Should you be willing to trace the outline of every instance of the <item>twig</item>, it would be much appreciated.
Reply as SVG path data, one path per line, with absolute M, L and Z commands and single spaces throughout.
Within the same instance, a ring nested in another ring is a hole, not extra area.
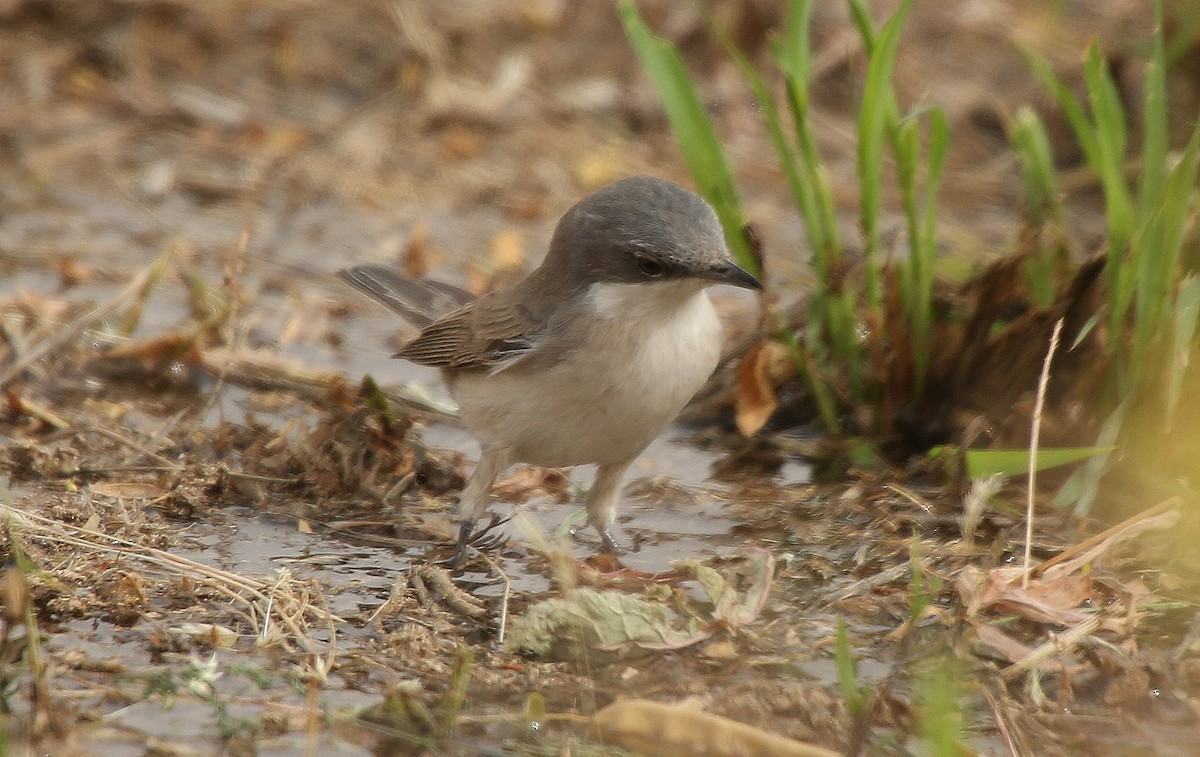
M 1001 709 L 1000 704 L 990 690 L 985 689 L 983 693 L 992 712 L 994 722 L 1012 757 L 1022 757 L 1022 752 L 1018 750 L 1013 733 L 1010 730 L 1007 724 L 1007 718 L 1005 714 Z
M 506 626 L 508 614 L 511 591 L 511 581 L 508 576 L 502 569 L 498 563 L 493 560 L 486 554 L 481 552 L 480 555 L 500 577 L 504 584 L 504 591 L 502 597 L 499 620 L 499 626 L 497 640 L 502 646 L 506 636 Z
M 1090 635 L 1100 627 L 1102 620 L 1101 616 L 1097 614 L 1086 619 L 1059 634 L 1051 634 L 1051 638 L 1034 649 L 1024 657 L 1018 660 L 1000 672 L 1001 678 L 1006 681 L 1010 681 L 1026 671 L 1037 666 L 1052 655 L 1058 653 L 1063 653 L 1075 646 L 1086 637 Z M 1064 674 L 1068 669 L 1066 662 L 1060 661 Z
M 419 578 L 429 587 L 431 587 L 440 594 L 445 604 L 460 614 L 472 618 L 479 618 L 487 614 L 487 608 L 476 597 L 454 585 L 453 581 L 448 571 L 439 567 L 431 565 L 417 566 L 413 571 L 414 578 Z
M 898 564 L 846 586 L 835 589 L 826 593 L 822 597 L 822 602 L 828 604 L 848 599 L 872 591 L 877 588 L 894 582 L 911 575 L 912 569 L 911 558 Z M 923 571 L 933 566 L 932 558 L 924 557 L 920 559 L 920 566 Z
M 179 471 L 183 469 L 183 465 L 172 460 L 141 445 L 138 441 L 128 438 L 113 430 L 98 426 L 87 426 L 75 430 L 72 434 L 93 433 L 103 436 L 136 452 L 150 458 L 171 470 Z
M 256 608 L 273 606 L 277 616 L 293 637 L 305 650 L 315 654 L 316 646 L 301 626 L 307 623 L 303 616 L 310 615 L 321 620 L 343 621 L 326 610 L 303 603 L 264 580 L 250 578 L 216 568 L 123 538 L 84 527 L 76 526 L 3 504 L 0 508 L 0 517 L 32 532 L 36 538 L 136 559 L 174 575 L 188 575 L 244 605 L 252 614 Z
M 1028 589 L 1031 565 L 1031 553 L 1033 534 L 1034 506 L 1036 486 L 1037 456 L 1043 410 L 1053 356 L 1057 350 L 1064 321 L 1061 317 L 1055 324 L 1038 383 L 1036 401 L 1031 423 L 1031 435 L 1028 474 L 1028 486 L 1024 562 L 1024 569 L 1022 579 L 1022 589 Z
M 1091 552 L 1100 548 L 1111 540 L 1113 544 L 1108 544 L 1105 549 L 1139 534 L 1143 530 L 1167 525 L 1171 519 L 1166 519 L 1166 523 L 1152 523 L 1153 520 L 1178 507 L 1183 500 L 1178 496 L 1173 496 L 1156 506 L 1133 516 L 1081 542 L 1046 560 L 1033 570 L 1034 577 L 1044 575 L 1051 568 Z
M 4 387 L 31 365 L 47 355 L 71 342 L 93 323 L 105 318 L 120 308 L 140 292 L 155 273 L 156 266 L 150 266 L 137 274 L 127 287 L 105 303 L 94 307 L 68 324 L 50 334 L 18 359 L 0 371 L 0 387 Z

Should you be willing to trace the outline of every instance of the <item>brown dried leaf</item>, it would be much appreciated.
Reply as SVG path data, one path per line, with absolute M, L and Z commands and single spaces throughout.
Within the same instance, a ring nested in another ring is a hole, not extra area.
M 69 288 L 92 280 L 95 276 L 95 269 L 73 256 L 67 256 L 58 261 L 58 270 L 62 287 Z
M 6 394 L 8 412 L 15 416 L 25 415 L 37 419 L 43 423 L 58 429 L 65 429 L 71 426 L 70 422 L 47 407 L 22 394 L 13 389 L 9 388 Z
M 479 130 L 460 123 L 456 123 L 449 126 L 443 134 L 439 144 L 438 154 L 439 158 L 453 162 L 470 160 L 479 156 L 483 151 L 486 144 L 486 140 Z
M 31 291 L 22 289 L 19 294 L 17 300 L 20 307 L 26 312 L 39 324 L 50 322 L 51 323 L 63 320 L 71 310 L 71 304 L 69 300 L 44 295 Z
M 1013 663 L 1028 656 L 1034 649 L 1018 641 L 997 628 L 987 623 L 971 619 L 970 624 L 980 642 L 997 653 L 1008 662 Z
M 28 586 L 24 574 L 17 567 L 9 567 L 0 572 L 0 617 L 10 626 L 19 624 L 24 622 L 29 596 Z
M 97 588 L 97 593 L 108 605 L 107 618 L 119 626 L 130 627 L 136 624 L 146 609 L 148 602 L 143 579 L 140 574 L 134 571 L 121 571 L 115 579 L 100 584 Z
M 511 272 L 521 269 L 525 265 L 526 254 L 525 243 L 519 232 L 510 229 L 498 232 L 490 241 L 490 261 L 496 273 Z
M 620 171 L 619 155 L 611 151 L 594 153 L 583 158 L 574 165 L 574 172 L 576 181 L 581 188 L 587 191 L 592 191 L 617 179 Z
M 570 501 L 570 479 L 562 470 L 530 466 L 515 469 L 512 474 L 496 482 L 492 488 L 492 493 L 508 502 L 521 503 L 538 494 L 546 494 L 554 497 L 556 502 L 563 503 Z
M 429 230 L 426 221 L 422 220 L 415 223 L 410 231 L 408 243 L 404 252 L 403 265 L 405 276 L 412 279 L 420 279 L 427 275 L 429 268 L 429 264 L 427 252 L 428 248 L 428 238 Z
M 667 705 L 646 700 L 616 701 L 596 713 L 593 720 L 606 742 L 618 744 L 635 752 L 670 755 L 701 754 L 716 757 L 756 754 L 783 757 L 837 757 L 837 753 L 821 747 L 787 738 L 717 715 L 690 708 Z
M 194 331 L 184 332 L 174 331 L 138 341 L 116 346 L 106 352 L 104 356 L 110 359 L 132 359 L 147 365 L 164 360 L 173 360 L 181 357 L 195 347 L 198 334 Z
M 1037 599 L 1051 606 L 1065 609 L 1077 607 L 1084 602 L 1095 597 L 1094 584 L 1091 576 L 1075 575 L 1069 575 L 1057 580 L 1047 581 L 1043 580 L 1031 582 L 1028 588 L 1022 592 L 1029 597 Z
M 773 378 L 780 375 L 783 361 L 789 361 L 786 347 L 772 340 L 762 340 L 751 346 L 739 365 L 735 390 L 735 417 L 738 428 L 744 435 L 750 436 L 762 428 L 779 405 Z
M 88 487 L 91 494 L 120 499 L 150 499 L 165 496 L 167 492 L 158 485 L 147 482 L 95 482 Z
M 979 617 L 986 610 L 994 608 L 1013 613 L 1037 622 L 1064 625 L 1074 625 L 1089 617 L 1088 613 L 1073 609 L 1090 593 L 1090 583 L 1069 582 L 1059 586 L 1051 585 L 1059 582 L 1032 581 L 1028 590 L 1021 588 L 1020 583 L 1022 572 L 1020 568 L 1007 567 L 997 568 L 986 573 L 974 566 L 968 566 L 959 574 L 956 585 L 965 604 L 967 618 Z

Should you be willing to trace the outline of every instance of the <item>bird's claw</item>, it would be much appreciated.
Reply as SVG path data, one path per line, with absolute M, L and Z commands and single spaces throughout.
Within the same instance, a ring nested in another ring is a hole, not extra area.
M 449 565 L 451 571 L 457 571 L 465 560 L 467 550 L 472 537 L 473 527 L 473 523 L 469 521 L 463 521 L 460 525 L 459 531 L 454 552 Z
M 602 551 L 616 556 L 626 554 L 628 550 L 619 544 L 608 529 L 597 529 L 600 535 Z
M 600 538 L 600 552 L 619 556 L 628 553 L 628 550 L 620 545 L 614 537 L 609 529 L 596 527 L 596 531 Z M 570 532 L 573 537 L 580 538 L 580 530 L 576 528 Z

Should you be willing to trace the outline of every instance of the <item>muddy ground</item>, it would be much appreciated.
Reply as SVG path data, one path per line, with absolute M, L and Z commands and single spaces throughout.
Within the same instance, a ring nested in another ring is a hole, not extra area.
M 556 536 L 590 475 L 519 471 L 505 481 L 494 512 L 524 516 L 496 527 L 494 545 L 452 582 L 442 566 L 454 533 L 448 510 L 476 454 L 432 372 L 387 359 L 406 334 L 393 317 L 340 284 L 333 273 L 348 263 L 389 263 L 483 292 L 537 263 L 556 217 L 591 188 L 642 171 L 689 183 L 677 149 L 608 3 L 519 0 L 462 3 L 193 0 L 0 3 L 0 292 L 6 525 L 1 693 L 11 754 L 612 754 L 621 737 L 590 719 L 614 700 L 676 703 L 839 752 L 920 753 L 959 724 L 963 748 L 986 754 L 1200 754 L 1200 662 L 1194 518 L 1172 501 L 1112 530 L 1042 508 L 1031 544 L 1041 570 L 1027 588 L 1012 578 L 1025 544 L 1021 487 L 1004 489 L 964 537 L 962 493 L 919 471 L 860 472 L 816 485 L 806 459 L 818 441 L 804 428 L 745 441 L 718 415 L 672 430 L 636 464 L 619 523 L 633 550 L 618 565 L 586 559 L 595 545 Z M 949 113 L 953 137 L 940 210 L 944 254 L 979 262 L 1010 252 L 1021 229 L 1019 165 L 1006 144 L 1004 122 L 1023 103 L 1047 105 L 1014 48 L 1024 43 L 1050 56 L 1069 78 L 1089 38 L 1098 35 L 1136 103 L 1137 47 L 1149 28 L 1149 7 L 1141 2 L 964 1 L 916 5 L 901 45 L 896 83 L 904 104 L 937 103 Z M 653 26 L 680 43 L 718 125 L 766 250 L 769 286 L 784 300 L 800 296 L 808 275 L 802 230 L 751 100 L 691 3 L 648 0 L 639 5 Z M 556 662 L 513 646 L 522 619 L 577 584 L 648 599 L 675 619 L 693 613 L 683 640 L 642 654 L 590 645 Z M 865 68 L 844 6 L 821 2 L 814 17 L 816 125 L 848 231 L 856 219 L 852 105 Z M 1079 167 L 1064 124 L 1049 116 L 1071 201 L 1069 237 L 1081 257 L 1101 235 L 1094 182 Z M 747 0 L 717 6 L 716 18 L 761 61 L 781 3 Z M 756 327 L 754 301 L 721 296 L 732 340 Z M 856 686 L 839 685 L 834 659 L 840 621 L 857 662 Z M 726 577 L 733 608 L 714 600 L 687 559 Z M 1174 79 L 1172 109 L 1195 114 L 1196 80 Z M 365 375 L 384 387 L 394 410 L 384 413 Z M 709 719 L 693 732 L 718 734 L 725 725 Z

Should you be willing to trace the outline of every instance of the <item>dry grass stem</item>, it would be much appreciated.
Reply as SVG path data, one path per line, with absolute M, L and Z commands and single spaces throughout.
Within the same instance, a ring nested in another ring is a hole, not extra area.
M 1033 571 L 1034 575 L 1052 580 L 1072 573 L 1110 551 L 1116 546 L 1149 531 L 1164 530 L 1175 525 L 1181 517 L 1180 505 L 1182 501 L 1180 497 L 1172 497 L 1158 505 L 1123 521 L 1081 542 L 1046 560 Z
M 1083 620 L 1060 634 L 1051 634 L 1051 638 L 1041 644 L 1026 656 L 1001 671 L 1000 675 L 1005 681 L 1010 681 L 1055 656 L 1066 652 L 1099 629 L 1102 621 L 1101 616 L 1096 615 Z M 1066 663 L 1061 663 L 1065 669 Z
M 32 538 L 74 546 L 89 551 L 115 554 L 160 569 L 172 576 L 188 578 L 222 593 L 232 601 L 241 604 L 256 633 L 260 633 L 271 610 L 288 632 L 292 640 L 306 652 L 316 655 L 322 645 L 311 638 L 306 630 L 310 619 L 328 623 L 343 622 L 324 607 L 312 604 L 307 587 L 297 587 L 292 577 L 282 575 L 273 582 L 228 572 L 152 547 L 83 527 L 75 526 L 8 505 L 0 505 L 0 518 L 25 532 Z
M 0 388 L 4 387 L 33 364 L 70 344 L 82 333 L 96 322 L 106 318 L 138 297 L 156 274 L 156 263 L 141 270 L 127 286 L 106 302 L 95 306 L 72 321 L 56 329 L 11 364 L 0 371 Z
M 1034 412 L 1032 416 L 1029 455 L 1026 522 L 1024 556 L 1024 571 L 1022 579 L 1022 588 L 1028 589 L 1030 574 L 1033 533 L 1034 508 L 1036 489 L 1037 456 L 1044 403 L 1048 385 L 1052 360 L 1057 350 L 1064 321 L 1061 317 L 1055 324 L 1039 378 Z

